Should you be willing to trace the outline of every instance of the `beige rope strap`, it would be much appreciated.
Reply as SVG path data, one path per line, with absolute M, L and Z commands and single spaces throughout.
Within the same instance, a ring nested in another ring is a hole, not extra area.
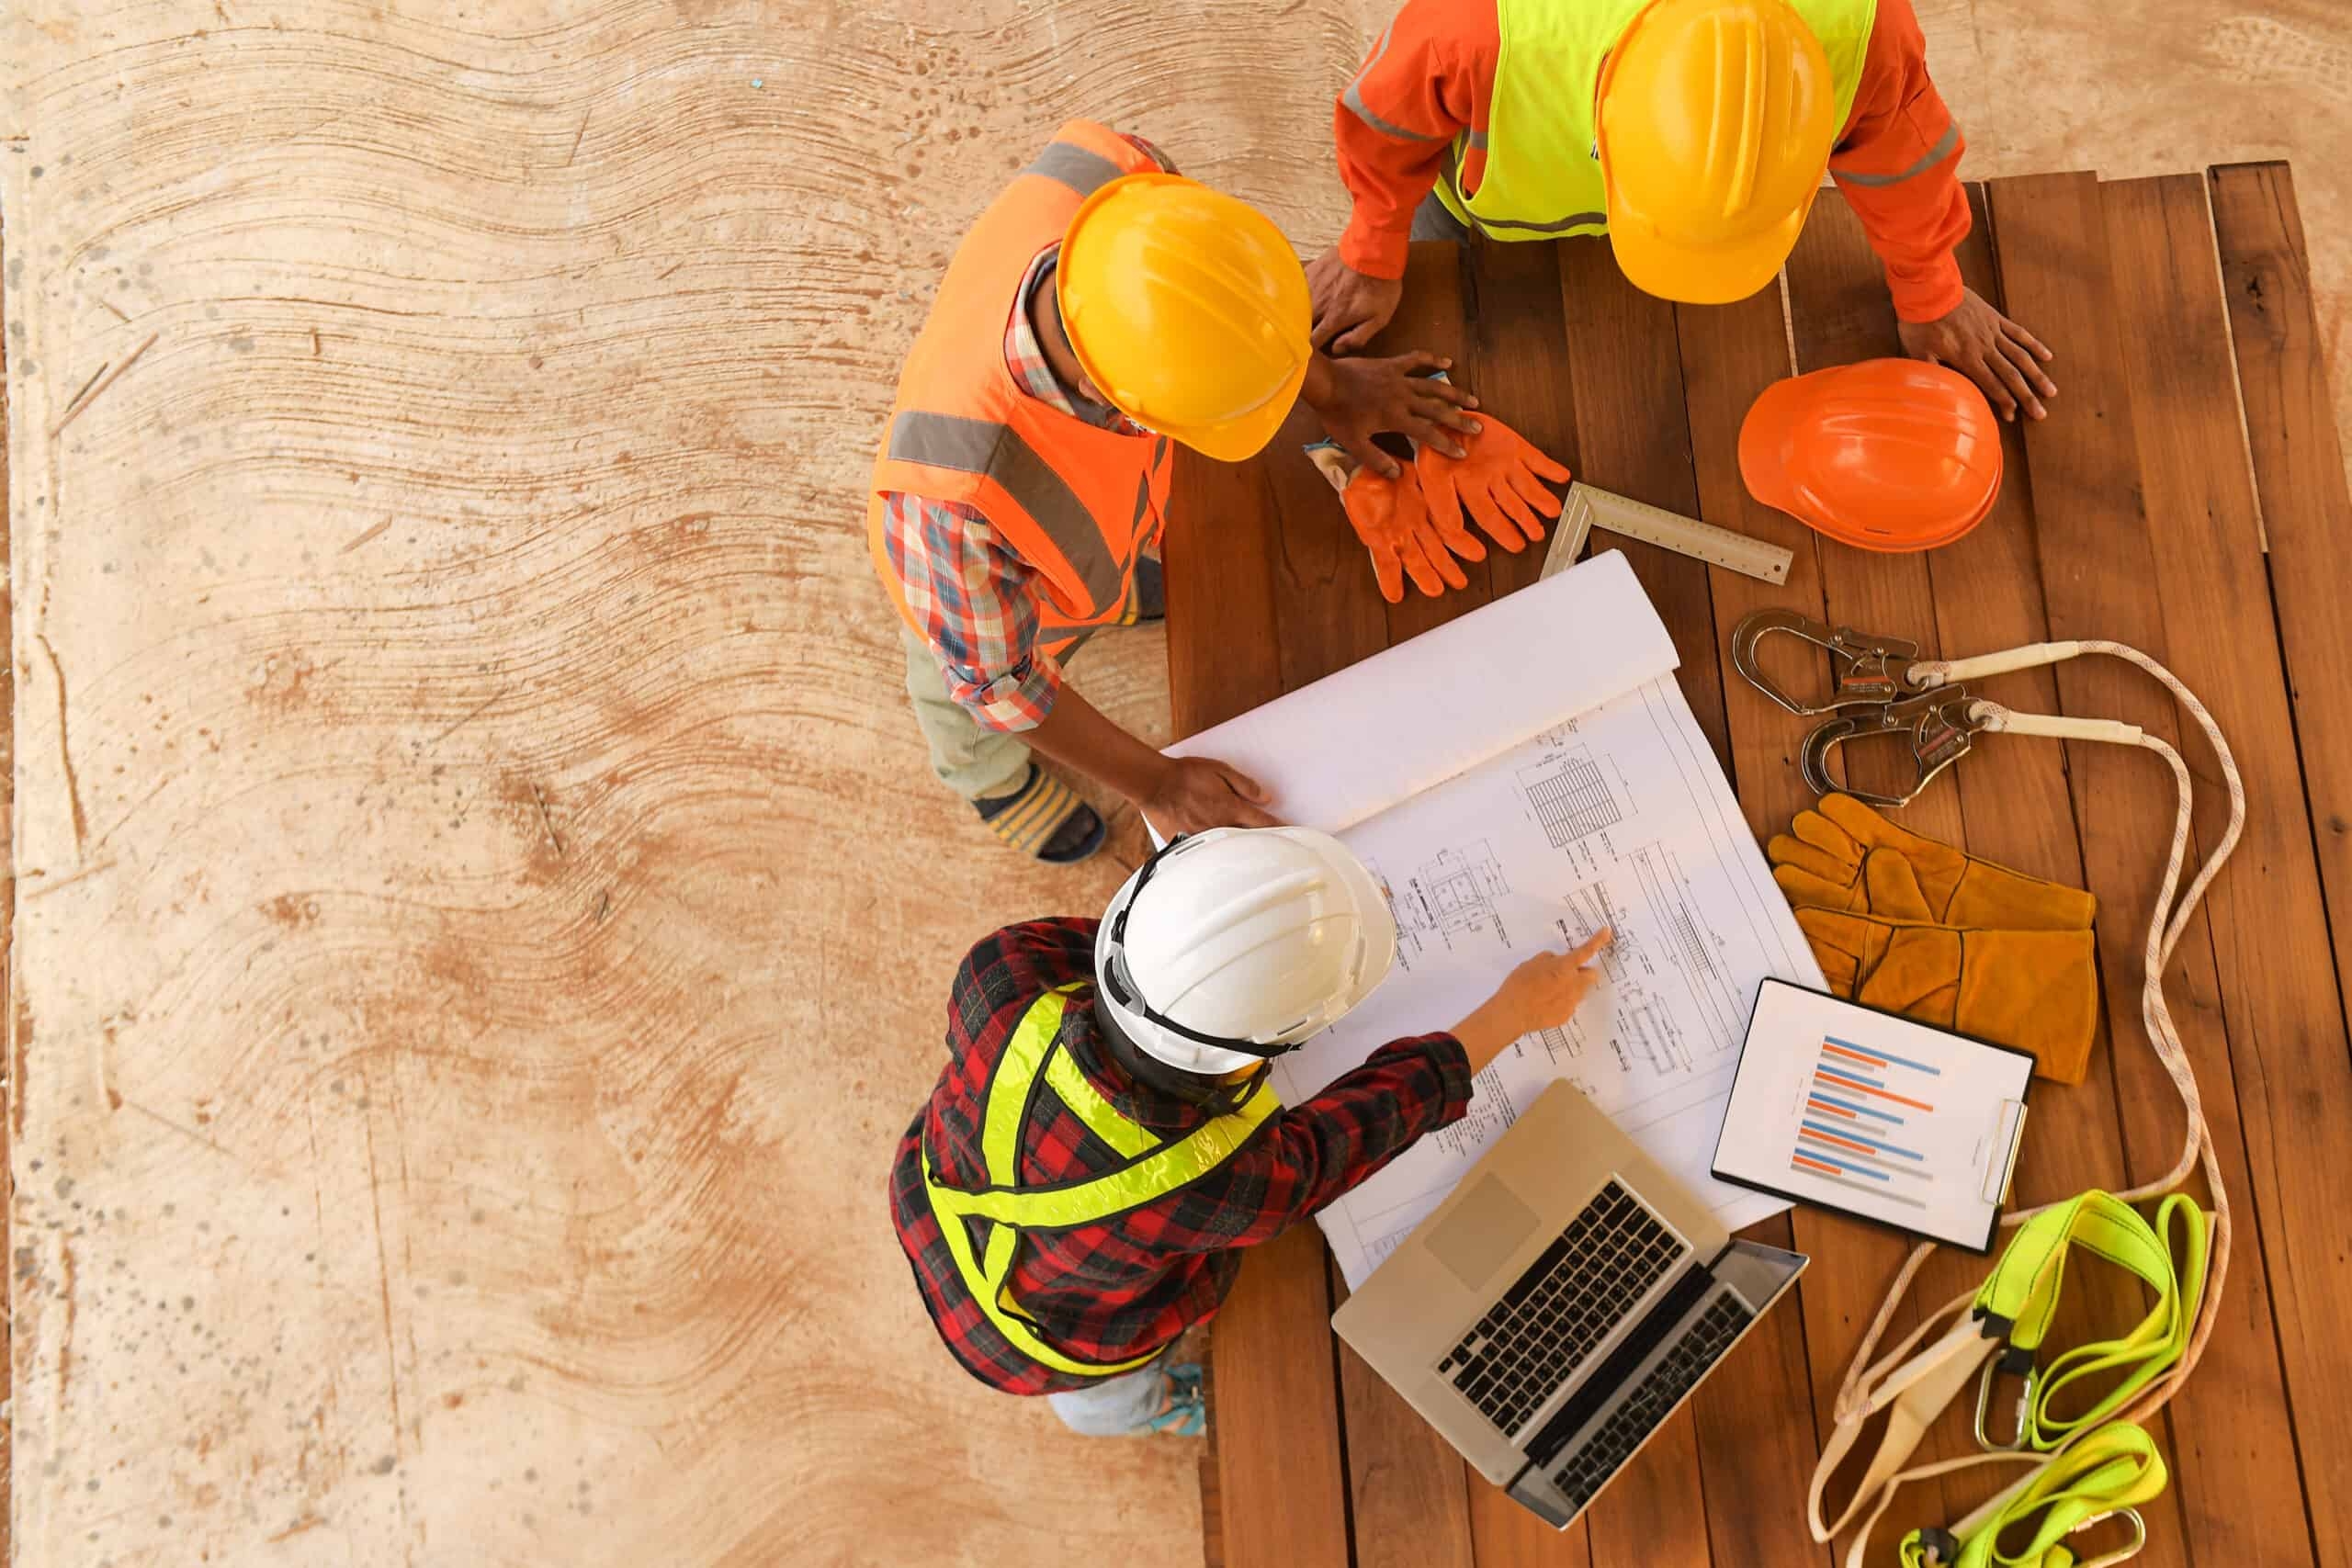
M 2181 1099 L 2186 1123 L 2180 1155 L 2162 1177 L 2113 1194 L 2127 1202 L 2167 1194 L 2201 1166 L 2214 1203 L 2203 1285 L 2185 1347 L 2169 1367 L 2151 1378 L 2111 1418 L 2141 1422 L 2161 1409 L 2197 1365 L 2217 1317 L 2230 1251 L 2233 1213 L 2191 1064 L 2164 995 L 2163 976 L 2195 909 L 2241 837 L 2246 812 L 2242 777 L 2225 739 L 2201 702 L 2164 666 L 2138 650 L 2114 641 L 2085 640 L 2039 644 L 1969 660 L 1913 662 L 1906 674 L 1913 686 L 1928 690 L 1994 673 L 2052 663 L 2084 654 L 2104 654 L 2139 666 L 2168 688 L 2211 744 L 2230 798 L 2228 827 L 2183 893 L 2194 802 L 2192 777 L 2180 753 L 2160 738 L 2114 721 L 2020 714 L 1984 700 L 1971 704 L 1970 716 L 1983 730 L 2135 745 L 2163 758 L 2177 782 L 2177 811 L 2165 873 L 2143 942 L 2142 1015 L 2148 1039 Z M 2001 1344 L 1966 1315 L 1977 1292 L 1947 1303 L 1884 1356 L 1877 1356 L 1880 1340 L 1933 1244 L 1922 1243 L 1910 1253 L 1856 1351 L 1834 1404 L 1833 1427 L 1809 1490 L 1806 1517 L 1814 1539 L 1823 1543 L 1860 1524 L 1846 1563 L 1860 1568 L 1871 1533 L 1902 1483 L 1987 1463 L 2019 1462 L 2033 1456 L 2001 1450 L 1905 1469 L 1929 1425 Z M 1853 1497 L 1834 1518 L 1824 1518 L 1824 1493 L 1830 1476 L 1853 1449 L 1866 1419 L 1886 1411 L 1888 1426 Z M 2002 1496 L 2021 1493 L 2068 1451 L 2064 1441 Z M 2017 1227 L 2061 1205 L 2048 1204 L 2004 1215 L 2003 1227 Z M 1939 1324 L 1948 1326 L 1922 1348 Z

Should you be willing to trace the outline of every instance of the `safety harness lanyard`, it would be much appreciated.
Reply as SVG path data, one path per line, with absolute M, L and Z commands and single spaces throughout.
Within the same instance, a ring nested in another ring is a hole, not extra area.
M 1841 1411 L 1808 1494 L 1809 1522 L 1817 1540 L 1829 1540 L 1868 1512 L 1848 1560 L 1858 1563 L 1871 1528 L 1904 1481 L 2004 1459 L 2028 1460 L 2057 1449 L 2128 1404 L 2181 1359 L 2202 1297 L 2208 1258 L 2206 1215 L 2183 1193 L 2162 1202 L 2154 1225 L 2113 1195 L 2095 1190 L 2035 1213 L 2018 1231 L 1976 1293 L 1947 1304 L 1888 1359 L 1862 1374 L 1863 1397 L 1849 1415 Z M 2120 1337 L 2078 1346 L 2039 1371 L 2035 1357 L 2056 1314 L 2071 1254 L 2075 1249 L 2130 1270 L 2147 1287 L 2154 1302 L 2140 1324 Z M 1987 1453 L 1914 1470 L 1902 1469 L 1936 1417 L 1981 1368 L 1975 1432 Z M 1888 1409 L 1888 1425 L 1854 1498 L 1834 1521 L 1821 1517 L 1826 1483 L 1852 1448 L 1867 1417 Z M 1992 1389 L 2000 1375 L 2020 1379 L 2014 1432 L 1998 1442 L 1985 1430 Z M 2061 1398 L 2093 1375 L 2110 1382 L 2086 1409 L 2062 1415 Z M 1968 1310 L 1926 1349 L 1897 1361 L 1921 1337 L 1964 1307 Z
M 1976 1434 L 1982 1448 L 2049 1452 L 2113 1415 L 2181 1358 L 2202 1292 L 2207 1257 L 2207 1217 L 2185 1193 L 2165 1199 L 2154 1227 L 2132 1208 L 2096 1189 L 2063 1204 L 2040 1211 L 2022 1226 L 1975 1297 L 1973 1316 L 2007 1342 L 1982 1375 Z M 2140 1324 L 2120 1338 L 2084 1344 L 2061 1355 L 2045 1369 L 2037 1369 L 2036 1356 L 2057 1309 L 2069 1253 L 2076 1247 L 2130 1270 L 2146 1285 L 2155 1301 Z M 1986 1408 L 1997 1375 L 2021 1379 L 2014 1430 L 2008 1441 L 1997 1441 L 1986 1432 Z M 2071 1387 L 2093 1376 L 2114 1381 L 2080 1413 L 2061 1416 L 2055 1408 Z M 2176 1224 L 2182 1235 L 2177 1257 L 2170 1243 Z
M 2018 1484 L 2005 1490 L 1951 1529 L 1914 1529 L 1904 1538 L 1898 1549 L 1902 1568 L 2106 1568 L 2137 1556 L 2147 1536 L 2138 1506 L 2160 1495 L 2168 1482 L 2167 1470 L 2148 1434 L 2138 1426 L 2118 1422 L 2093 1430 Z M 2119 1515 L 2130 1519 L 2132 1539 L 2117 1549 L 2082 1559 L 2066 1540 Z M 2004 1545 L 2020 1526 L 2030 1526 L 2020 1546 Z
M 2141 1420 L 2161 1407 L 2196 1364 L 2214 1325 L 2231 1247 L 2232 1210 L 2192 1066 L 2163 992 L 2163 975 L 2202 897 L 2237 844 L 2247 815 L 2244 784 L 2229 745 L 2203 704 L 2165 667 L 2130 646 L 2099 638 L 2048 642 L 1958 661 L 1918 660 L 1917 644 L 1821 625 L 1790 611 L 1758 611 L 1734 630 L 1734 666 L 1790 712 L 1836 716 L 1806 739 L 1806 781 L 1825 789 L 1826 749 L 1865 733 L 1910 735 L 1919 780 L 1901 804 L 1962 754 L 1974 733 L 2007 733 L 2138 747 L 2163 759 L 2176 781 L 2177 808 L 2165 867 L 2142 947 L 2142 1018 L 2151 1045 L 2181 1098 L 2187 1127 L 2179 1157 L 2163 1177 L 2114 1194 L 2004 1215 L 2003 1225 L 2032 1227 L 2052 1213 L 2065 1214 L 2066 1245 L 2092 1245 L 2074 1225 L 2091 1208 L 2090 1230 L 2109 1241 L 2124 1234 L 2128 1203 L 2169 1194 L 2154 1231 L 2132 1216 L 2141 1233 L 2116 1260 L 2139 1271 L 2181 1231 L 2175 1289 L 2132 1335 L 2063 1356 L 2022 1399 L 2017 1452 L 1994 1452 L 1903 1470 L 1927 1427 L 2002 1341 L 1984 1335 L 1990 1317 L 1956 1321 L 1923 1350 L 1917 1347 L 1973 1300 L 1950 1303 L 1882 1359 L 1879 1343 L 1932 1243 L 1912 1251 L 1863 1337 L 1838 1396 L 1833 1428 L 1808 1494 L 1808 1526 L 1821 1542 L 1861 1520 L 1848 1562 L 1859 1565 L 1870 1530 L 1904 1481 L 2055 1449 L 2063 1464 L 2073 1435 L 2109 1415 Z M 2136 665 L 2167 688 L 2212 748 L 2229 802 L 2228 824 L 2184 890 L 2194 802 L 2192 779 L 2182 755 L 2161 737 L 2120 722 L 2023 713 L 1969 696 L 1959 682 L 2086 656 L 2109 656 Z M 1826 703 L 1801 701 L 1777 686 L 1757 660 L 1757 644 L 1770 634 L 1793 635 L 1827 651 L 1838 679 Z M 1822 1496 L 1828 1476 L 1855 1447 L 1862 1422 L 1884 1409 L 1889 1424 L 1854 1498 L 1834 1522 L 1822 1519 Z M 2063 1390 L 2128 1365 L 2130 1371 L 2086 1412 L 2063 1418 L 2050 1408 Z M 2046 1313 L 2019 1338 L 2013 1312 L 2003 1358 L 2020 1375 L 2048 1323 Z M 2201 1168 L 2215 1205 L 2211 1222 L 2175 1189 Z M 2038 1260 L 2022 1274 L 2039 1280 L 2050 1254 Z M 1989 1382 L 1980 1393 L 1980 1435 Z
M 1111 1364 L 1078 1360 L 1046 1342 L 1011 1295 L 1010 1282 L 1023 1233 L 1094 1224 L 1180 1190 L 1221 1166 L 1281 1107 L 1270 1084 L 1263 1079 L 1235 1112 L 1207 1122 L 1180 1140 L 1166 1144 L 1123 1117 L 1090 1085 L 1057 1041 L 1069 998 L 1081 984 L 1072 983 L 1037 998 L 1016 1027 L 989 1080 L 983 1113 L 981 1149 L 989 1186 L 976 1192 L 950 1187 L 937 1179 L 927 1147 L 921 1152 L 927 1195 L 946 1245 L 973 1299 L 996 1329 L 1020 1352 L 1058 1371 L 1089 1376 L 1116 1375 L 1147 1365 L 1159 1350 Z M 1041 1076 L 1070 1111 L 1125 1158 L 1123 1164 L 1091 1179 L 1048 1188 L 1023 1189 L 1019 1183 L 1020 1135 L 1035 1085 Z M 972 1221 L 989 1221 L 986 1242 L 976 1251 L 970 1232 Z

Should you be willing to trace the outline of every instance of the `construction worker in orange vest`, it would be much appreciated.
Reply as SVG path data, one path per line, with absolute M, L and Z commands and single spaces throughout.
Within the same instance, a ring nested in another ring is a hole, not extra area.
M 1398 465 L 1372 443 L 1374 432 L 1397 431 L 1458 457 L 1475 399 L 1426 373 L 1447 364 L 1432 354 L 1333 361 L 1310 346 L 1308 286 L 1295 253 L 1269 220 L 1246 204 L 1180 176 L 1149 144 L 1080 120 L 1067 125 L 989 207 L 959 247 L 902 375 L 869 493 L 869 543 L 876 570 L 904 617 L 909 691 L 938 777 L 967 800 L 1001 841 L 1054 864 L 1083 860 L 1104 841 L 1102 817 L 1035 761 L 1031 750 L 1110 785 L 1169 834 L 1272 824 L 1264 789 L 1215 760 L 1166 758 L 1064 687 L 1060 665 L 1094 629 L 1159 618 L 1159 568 L 1147 557 L 1166 520 L 1171 441 L 1228 462 L 1257 454 L 1302 400 L 1363 464 L 1392 477 Z
M 1339 166 L 1354 203 L 1343 238 L 1311 267 L 1316 343 L 1343 350 L 1374 333 L 1395 311 L 1409 239 L 1541 239 L 1607 232 L 1625 276 L 1647 292 L 1676 301 L 1723 304 L 1770 285 L 1795 243 L 1826 171 L 1835 178 L 1883 263 L 1905 352 L 1968 375 L 2002 415 L 2041 418 L 2056 389 L 2042 367 L 2052 355 L 2034 336 L 1964 285 L 1951 252 L 1971 230 L 1971 209 L 1955 171 L 1965 144 L 1930 78 L 1912 0 L 1407 0 L 1335 108 Z

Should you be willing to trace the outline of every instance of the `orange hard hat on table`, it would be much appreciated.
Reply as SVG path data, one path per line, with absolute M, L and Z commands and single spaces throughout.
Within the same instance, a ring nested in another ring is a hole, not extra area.
M 1598 91 L 1598 141 L 1611 248 L 1627 279 L 1652 295 L 1688 303 L 1726 303 L 1749 297 L 1770 282 L 1795 244 L 1826 168 L 1836 135 L 1836 85 L 1825 48 L 1808 23 L 1784 0 L 1654 0 L 1634 18 L 1609 54 Z
M 1758 397 L 1743 422 L 1737 448 L 1742 477 L 1755 499 L 1790 513 L 1827 536 L 1866 549 L 1891 553 L 1922 550 L 1951 543 L 1987 516 L 2002 485 L 2003 457 L 1997 423 L 1981 392 L 1964 377 L 1946 367 L 1909 359 L 1883 358 L 1821 370 L 1774 383 Z
M 1220 460 L 1241 461 L 1259 452 L 1288 417 L 1311 360 L 1309 295 L 1303 265 L 1274 223 L 1247 203 L 1182 176 L 1147 172 L 1115 179 L 1098 188 L 1071 218 L 1057 267 L 1057 299 L 1072 350 L 1089 378 L 1114 407 L 1137 423 Z

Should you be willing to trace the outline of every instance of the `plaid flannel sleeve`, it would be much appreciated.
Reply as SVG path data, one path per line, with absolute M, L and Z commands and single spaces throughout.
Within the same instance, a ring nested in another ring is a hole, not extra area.
M 1033 570 L 1006 545 L 982 515 L 972 508 L 894 491 L 884 496 L 885 539 L 890 561 L 922 637 L 940 662 L 948 694 L 985 728 L 1008 732 L 1034 728 L 1049 715 L 1061 685 L 1062 672 L 1051 656 L 1039 652 L 1039 596 Z
M 1452 1034 L 1443 1032 L 1391 1042 L 1304 1103 L 1282 1111 L 1210 1179 L 1185 1190 L 1174 1204 L 1128 1217 L 1138 1240 L 1168 1250 L 1209 1251 L 1265 1244 L 1371 1177 L 1421 1136 L 1458 1120 L 1466 1111 L 1473 1081 L 1464 1050 Z

